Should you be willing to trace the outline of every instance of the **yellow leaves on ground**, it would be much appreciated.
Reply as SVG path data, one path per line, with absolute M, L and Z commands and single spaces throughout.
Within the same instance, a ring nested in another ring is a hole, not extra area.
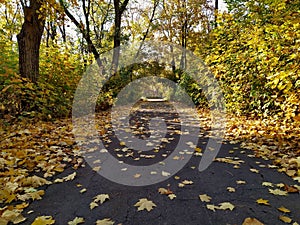
M 98 220 L 96 221 L 96 225 L 113 225 L 114 224 L 114 220 L 113 222 L 110 218 L 104 218 L 106 219 Z
M 23 194 L 22 195 L 18 195 L 18 199 L 22 201 L 25 201 L 30 199 L 34 200 L 38 200 L 42 199 L 42 197 L 45 193 L 45 191 L 43 190 L 38 190 L 38 191 L 34 189 L 28 189 L 26 190 L 30 192 L 29 193 Z
M 164 188 L 160 188 L 159 187 L 158 192 L 163 195 L 167 195 L 169 199 L 173 200 L 173 199 L 177 197 L 168 187 L 168 189 Z
M 63 120 L 54 122 L 34 121 L 27 121 L 25 119 L 10 126 L 0 128 L 0 133 L 2 138 L 0 141 L 0 147 L 1 151 L 0 156 L 0 187 L 0 203 L 12 203 L 7 206 L 10 210 L 3 208 L 1 214 L 1 222 L 8 221 L 15 223 L 25 219 L 21 214 L 22 210 L 29 205 L 26 202 L 15 205 L 15 201 L 21 201 L 40 200 L 45 193 L 44 189 L 39 191 L 39 187 L 53 184 L 47 178 L 63 171 L 67 163 L 76 164 L 77 157 L 75 153 L 76 149 L 72 150 L 68 147 L 73 146 L 74 142 L 72 131 L 71 121 Z M 47 220 L 52 221 L 47 217 L 37 218 L 36 224 L 47 224 Z M 60 182 L 66 181 L 74 179 L 75 173 L 61 180 Z M 74 155 L 74 160 L 70 157 Z M 32 175 L 37 173 L 42 175 Z
M 37 217 L 31 225 L 50 225 L 55 223 L 55 220 L 53 220 L 52 216 L 41 216 Z
M 192 185 L 193 183 L 193 181 L 187 180 L 183 180 L 182 182 L 178 183 L 179 188 L 180 187 L 184 187 L 186 185 Z
M 206 205 L 207 209 L 211 210 L 215 212 L 216 209 L 221 210 L 228 210 L 232 211 L 235 207 L 232 203 L 228 202 L 222 202 L 224 203 L 220 203 L 219 206 L 217 206 L 212 204 L 208 204 Z
M 90 204 L 90 209 L 94 209 L 96 207 L 100 205 L 98 203 L 102 204 L 107 200 L 110 198 L 108 194 L 100 194 L 96 196 L 92 199 L 94 199 Z
M 35 175 L 34 176 L 28 177 L 24 179 L 21 183 L 22 183 L 22 185 L 26 186 L 37 187 L 42 186 L 46 184 L 50 184 L 53 183 L 43 178 L 39 177 Z
M 273 160 L 275 165 L 278 167 L 278 171 L 286 173 L 287 175 L 300 182 L 300 152 L 299 148 L 300 138 L 299 121 L 294 123 L 282 120 L 269 118 L 270 119 L 257 119 L 246 117 L 230 115 L 228 117 L 227 124 L 226 139 L 231 141 L 232 143 L 237 142 L 241 142 L 241 147 L 248 149 L 253 150 L 255 157 L 259 157 L 266 159 Z M 276 168 L 273 164 L 268 166 Z M 251 172 L 259 172 L 254 170 Z M 227 158 L 228 162 L 229 164 L 230 162 Z
M 259 221 L 255 218 L 246 218 L 242 224 L 243 225 L 265 225 Z
M 68 222 L 68 225 L 77 225 L 85 222 L 84 218 L 80 217 L 75 217 L 73 220 Z
M 216 209 L 221 210 L 230 210 L 232 211 L 235 207 L 232 203 L 228 202 L 223 202 L 218 204 L 220 205 L 218 206 L 212 204 L 208 204 L 207 203 L 206 208 L 215 212 Z M 199 194 L 199 199 L 203 202 L 210 202 L 212 198 L 206 194 L 201 194 L 200 196 Z
M 15 210 L 10 210 L 6 209 L 2 214 L 0 218 L 0 223 L 1 225 L 5 225 L 9 223 L 10 222 L 14 223 L 12 224 L 17 224 L 26 220 L 27 219 L 23 217 L 21 213 L 22 211 L 23 210 L 19 210 L 13 209 Z
M 138 207 L 138 211 L 144 210 L 147 209 L 145 210 L 150 211 L 154 208 L 152 207 L 156 207 L 156 204 L 155 204 L 151 201 L 146 198 L 141 198 L 143 199 L 139 199 L 139 200 L 134 206 Z

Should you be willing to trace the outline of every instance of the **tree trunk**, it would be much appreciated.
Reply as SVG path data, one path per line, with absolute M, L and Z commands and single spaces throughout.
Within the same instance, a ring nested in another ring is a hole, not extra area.
M 20 32 L 17 36 L 19 52 L 19 71 L 21 76 L 29 79 L 36 83 L 39 76 L 39 50 L 42 36 L 45 24 L 45 20 L 38 12 L 41 6 L 41 1 L 37 0 L 30 0 L 30 6 L 24 8 L 24 22 L 22 28 Z
M 114 4 L 115 18 L 114 23 L 115 27 L 114 36 L 114 45 L 112 65 L 112 74 L 113 74 L 117 71 L 119 62 L 119 58 L 120 50 L 119 48 L 121 43 L 121 21 L 123 12 L 124 12 L 129 1 L 130 0 L 124 0 L 124 1 L 120 6 L 120 0 L 114 0 Z

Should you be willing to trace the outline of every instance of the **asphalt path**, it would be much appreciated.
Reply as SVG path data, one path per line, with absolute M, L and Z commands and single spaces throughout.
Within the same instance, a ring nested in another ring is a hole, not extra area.
M 172 176 L 166 177 L 164 181 L 146 186 L 130 186 L 117 183 L 109 180 L 100 175 L 89 163 L 83 162 L 83 166 L 75 170 L 70 166 L 62 173 L 52 178 L 52 181 L 66 176 L 76 171 L 76 176 L 73 180 L 53 184 L 44 188 L 46 193 L 41 200 L 35 201 L 23 212 L 24 216 L 28 218 L 23 224 L 31 224 L 37 216 L 47 215 L 52 216 L 56 224 L 65 225 L 76 217 L 83 217 L 86 224 L 91 225 L 104 218 L 109 218 L 117 224 L 128 225 L 230 225 L 241 225 L 245 219 L 249 217 L 257 219 L 264 224 L 278 225 L 287 224 L 279 220 L 279 216 L 286 215 L 294 221 L 300 223 L 300 193 L 290 193 L 285 196 L 276 195 L 269 193 L 269 189 L 277 189 L 276 184 L 282 184 L 293 185 L 298 183 L 289 177 L 273 168 L 269 168 L 272 162 L 267 160 L 253 157 L 253 152 L 242 148 L 237 144 L 231 144 L 227 141 L 223 141 L 221 148 L 214 162 L 203 172 L 199 172 L 197 168 L 201 159 L 201 154 L 193 154 L 191 158 L 181 170 Z M 107 150 L 116 158 L 122 159 L 125 163 L 140 166 L 147 166 L 162 161 L 170 155 L 178 143 L 180 134 L 173 131 L 180 128 L 180 125 L 175 123 L 176 113 L 164 112 L 161 116 L 165 116 L 169 126 L 173 125 L 172 130 L 166 136 L 170 141 L 161 145 L 159 149 L 142 152 L 132 150 L 124 151 L 114 151 L 122 148 L 114 132 L 110 130 L 102 141 L 106 143 Z M 137 138 L 146 139 L 149 135 L 149 118 L 158 115 L 157 106 L 155 106 L 156 111 L 144 110 L 132 114 L 131 123 L 136 129 L 143 126 L 143 132 L 136 134 Z M 139 212 L 134 205 L 142 198 L 147 198 L 157 205 L 150 211 L 143 210 Z M 95 196 L 101 194 L 109 194 L 109 199 L 94 209 L 90 209 L 90 204 Z M 227 210 L 218 209 L 214 211 L 207 208 L 208 204 L 217 205 L 224 202 L 228 202 L 235 206 L 233 210 Z M 198 149 L 205 149 L 209 137 L 201 130 L 204 135 L 200 135 L 197 144 Z M 177 196 L 172 200 L 158 192 L 159 187 L 168 189 Z M 198 196 L 204 194 L 211 197 L 210 202 L 201 202 Z M 257 204 L 257 199 L 264 199 L 268 200 L 269 205 Z M 284 214 L 277 209 L 282 206 L 292 211 Z M 194 182 L 182 187 L 178 184 L 185 180 Z M 274 187 L 262 186 L 263 182 L 273 183 Z M 141 154 L 150 155 L 155 157 L 140 157 Z M 228 187 L 234 188 L 234 192 L 229 192 Z M 82 188 L 87 190 L 81 194 Z M 27 214 L 30 210 L 33 213 Z

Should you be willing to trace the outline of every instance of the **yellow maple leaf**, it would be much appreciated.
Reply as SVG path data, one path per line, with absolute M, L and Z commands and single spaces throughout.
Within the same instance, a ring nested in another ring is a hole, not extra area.
M 34 222 L 30 225 L 50 225 L 55 223 L 55 220 L 53 220 L 52 216 L 40 216 L 36 218 L 35 218 Z
M 90 205 L 90 209 L 94 209 L 95 207 L 100 206 L 95 202 L 91 202 Z
M 138 207 L 138 211 L 140 211 L 146 209 L 148 211 L 150 211 L 154 208 L 152 207 L 156 207 L 156 204 L 155 204 L 151 201 L 146 198 L 141 198 L 143 199 L 139 199 L 139 200 L 134 206 Z
M 168 198 L 172 200 L 177 197 L 175 194 L 170 194 L 169 193 Z
M 108 194 L 100 194 L 94 197 L 94 202 L 100 202 L 100 204 L 102 204 L 107 200 L 110 198 Z
M 82 223 L 86 222 L 85 221 L 84 218 L 80 217 L 75 217 L 73 220 L 68 222 L 68 225 L 76 225 Z

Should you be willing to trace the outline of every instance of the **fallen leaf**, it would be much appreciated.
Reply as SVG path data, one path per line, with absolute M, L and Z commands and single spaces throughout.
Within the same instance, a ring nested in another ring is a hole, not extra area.
M 193 181 L 187 180 L 185 180 L 181 182 L 182 184 L 187 185 L 193 184 Z
M 141 198 L 143 199 L 139 199 L 139 200 L 134 206 L 138 207 L 138 211 L 140 211 L 146 209 L 148 211 L 150 211 L 154 208 L 152 207 L 156 207 L 156 205 L 151 201 L 146 198 Z
M 90 203 L 90 209 L 95 209 L 93 208 L 100 206 L 95 202 L 94 201 Z
M 163 188 L 159 188 L 158 191 L 160 194 L 166 195 L 173 194 L 173 192 L 171 190 Z
M 230 192 L 235 192 L 236 191 L 235 188 L 231 187 L 227 187 L 227 190 Z
M 282 212 L 287 213 L 292 212 L 290 210 L 282 206 L 279 208 L 277 209 Z
M 80 217 L 75 217 L 73 220 L 68 222 L 68 225 L 76 225 L 82 223 L 86 222 L 85 221 L 84 218 Z
M 169 199 L 171 199 L 172 200 L 177 197 L 175 194 L 170 194 L 168 195 Z
M 255 218 L 249 218 L 251 217 L 247 218 L 246 218 L 242 224 L 243 225 L 265 225 L 259 221 Z
M 259 173 L 259 170 L 252 168 L 249 170 L 254 173 Z
M 259 204 L 266 205 L 270 205 L 269 202 L 269 200 L 263 199 L 261 198 L 255 201 Z
M 83 193 L 87 191 L 87 190 L 88 189 L 84 188 L 80 190 L 80 193 Z
M 240 180 L 236 181 L 237 184 L 246 184 L 246 181 Z
M 263 186 L 269 187 L 273 187 L 274 186 L 273 183 L 269 182 L 263 182 L 262 185 Z
M 97 166 L 93 168 L 93 171 L 98 172 L 100 171 L 101 167 L 102 166 Z
M 285 196 L 289 194 L 285 191 L 283 191 L 279 189 L 269 189 L 269 193 L 274 194 L 272 195 L 276 195 Z
M 292 185 L 290 186 L 286 184 L 285 184 L 284 188 L 286 192 L 287 191 L 289 193 L 298 193 L 299 192 L 298 188 Z
M 235 207 L 232 203 L 228 202 L 224 202 L 219 204 L 220 205 L 219 209 L 226 210 L 228 209 L 232 211 Z
M 107 200 L 110 198 L 108 194 L 100 194 L 94 197 L 94 202 L 100 202 L 100 204 L 102 204 Z
M 138 174 L 138 173 L 134 175 L 134 178 L 138 178 L 141 177 L 141 174 Z
M 165 171 L 162 171 L 162 176 L 170 176 L 170 173 Z
M 206 194 L 201 194 L 203 195 L 199 195 L 200 200 L 203 202 L 210 202 L 211 198 L 211 197 Z
M 114 224 L 114 220 L 113 222 L 110 218 L 104 218 L 106 219 L 98 220 L 96 221 L 96 225 L 113 225 Z
M 76 176 L 76 172 L 73 173 L 63 178 L 64 181 L 69 181 L 74 180 L 74 179 Z
M 3 223 L 6 224 L 10 221 L 11 222 L 13 222 L 15 224 L 22 222 L 26 220 L 26 218 L 22 216 L 21 211 L 22 210 L 5 210 L 2 214 L 0 219 L 3 219 Z
M 216 209 L 219 209 L 219 207 L 212 204 L 208 204 L 206 205 L 207 209 L 211 210 L 215 212 Z
M 52 216 L 40 216 L 36 218 L 35 218 L 34 222 L 30 225 L 50 225 L 55 223 L 55 220 L 53 220 Z
M 287 223 L 291 223 L 292 221 L 292 219 L 286 216 L 279 216 L 279 219 L 284 222 Z

